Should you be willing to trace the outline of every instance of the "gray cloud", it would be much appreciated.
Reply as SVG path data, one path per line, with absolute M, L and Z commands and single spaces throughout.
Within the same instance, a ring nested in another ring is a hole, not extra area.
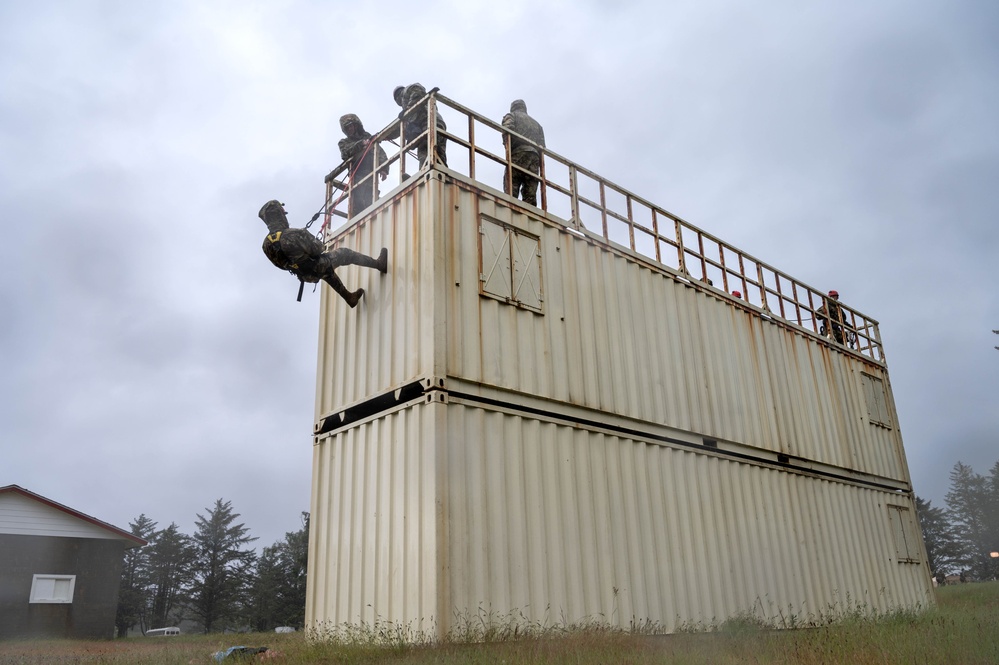
M 391 88 L 416 79 L 497 120 L 517 97 L 543 122 L 551 148 L 820 289 L 837 287 L 848 302 L 880 321 L 916 492 L 942 504 L 950 468 L 960 459 L 984 473 L 995 461 L 999 384 L 994 262 L 999 245 L 994 217 L 999 140 L 992 127 L 999 108 L 995 7 L 973 1 L 926 7 L 893 1 L 861 5 L 780 3 L 761 8 L 721 2 L 676 6 L 650 2 L 568 4 L 512 2 L 491 9 L 461 2 L 432 2 L 416 14 L 403 3 L 358 6 L 348 18 L 324 4 L 299 0 L 274 8 L 189 3 L 121 5 L 113 11 L 65 2 L 0 7 L 0 206 L 13 233 L 0 247 L 0 354 L 0 484 L 17 483 L 122 527 L 141 512 L 190 531 L 196 514 L 219 497 L 229 498 L 264 546 L 295 527 L 309 499 L 318 297 L 295 303 L 296 281 L 269 266 L 259 250 L 263 230 L 256 211 L 270 197 L 286 201 L 294 224 L 301 225 L 323 204 L 322 176 L 337 163 L 338 115 L 354 111 L 374 130 L 395 117 Z

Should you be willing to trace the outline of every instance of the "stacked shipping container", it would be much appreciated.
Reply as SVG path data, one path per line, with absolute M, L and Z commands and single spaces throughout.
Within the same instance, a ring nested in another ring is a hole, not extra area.
M 883 610 L 932 603 L 929 575 L 915 520 L 910 482 L 885 367 L 655 262 L 619 247 L 451 171 L 430 170 L 406 182 L 334 240 L 370 255 L 389 247 L 389 274 L 347 268 L 344 282 L 365 287 L 366 295 L 355 311 L 324 287 L 321 316 L 307 621 L 314 626 L 384 622 L 441 635 L 469 616 L 543 624 L 598 621 L 624 627 L 653 624 L 667 631 L 751 611 L 770 619 L 808 620 L 843 609 Z

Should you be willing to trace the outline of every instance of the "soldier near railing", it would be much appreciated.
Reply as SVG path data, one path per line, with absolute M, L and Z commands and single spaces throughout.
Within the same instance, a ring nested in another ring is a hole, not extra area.
M 346 265 L 357 265 L 376 269 L 382 273 L 387 273 L 387 249 L 383 247 L 377 259 L 344 247 L 326 251 L 322 243 L 306 229 L 289 227 L 283 204 L 275 200 L 270 200 L 260 209 L 259 216 L 267 225 L 269 233 L 263 241 L 262 251 L 274 265 L 295 275 L 302 282 L 316 283 L 321 279 L 325 281 L 353 308 L 364 294 L 364 290 L 360 288 L 353 292 L 349 291 L 335 273 L 336 268 Z
M 831 334 L 834 340 L 838 343 L 843 344 L 846 338 L 845 331 L 846 321 L 844 312 L 838 301 L 839 295 L 836 290 L 830 290 L 824 299 L 824 303 L 816 312 L 816 318 L 821 324 L 820 333 L 827 336 Z
M 504 175 L 504 191 L 532 205 L 537 206 L 537 191 L 539 180 L 536 175 L 540 173 L 541 154 L 540 147 L 545 147 L 544 131 L 541 125 L 527 113 L 526 102 L 518 99 L 511 103 L 510 112 L 504 116 L 502 123 L 503 127 L 530 140 L 530 142 L 512 134 L 504 134 L 504 142 L 509 142 L 510 159 L 513 164 L 529 172 L 525 173 L 519 169 L 508 167 Z
M 379 166 L 378 177 L 383 181 L 387 178 L 389 171 L 386 153 L 377 142 L 372 144 L 372 135 L 364 130 L 363 124 L 356 114 L 346 114 L 340 118 L 340 126 L 346 138 L 340 140 L 338 144 L 342 160 L 349 163 L 350 182 L 351 187 L 348 210 L 349 218 L 366 208 L 379 196 L 376 178 L 371 177 L 376 159 Z
M 402 131 L 406 144 L 412 142 L 414 138 L 428 131 L 429 123 L 427 102 L 417 104 L 427 93 L 426 89 L 418 82 L 407 86 L 397 86 L 392 94 L 396 102 L 403 109 L 399 114 L 400 122 L 400 127 L 385 136 L 386 139 L 399 138 Z M 435 157 L 442 165 L 447 166 L 446 151 L 446 137 L 442 134 L 446 129 L 446 124 L 440 115 L 434 102 L 435 125 L 437 132 L 435 140 Z M 421 168 L 425 165 L 428 154 L 427 135 L 414 142 Z

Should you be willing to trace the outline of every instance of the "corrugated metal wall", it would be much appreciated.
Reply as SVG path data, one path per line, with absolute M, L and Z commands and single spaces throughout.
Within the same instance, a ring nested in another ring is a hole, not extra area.
M 447 465 L 451 605 L 453 612 L 474 614 L 485 598 L 495 614 L 520 612 L 533 622 L 595 619 L 623 627 L 650 620 L 672 631 L 680 623 L 709 623 L 740 612 L 753 612 L 774 619 L 794 613 L 801 622 L 858 603 L 876 611 L 931 602 L 925 568 L 897 562 L 887 505 L 910 505 L 906 496 L 844 483 L 825 481 L 777 469 L 496 411 L 451 403 L 448 408 Z
M 777 621 L 804 623 L 850 609 L 881 611 L 933 603 L 925 566 L 898 561 L 887 506 L 912 507 L 907 495 L 793 473 L 776 468 L 511 413 L 452 402 L 405 406 L 327 438 L 316 448 L 308 619 L 318 625 L 394 622 L 414 631 L 445 632 L 458 622 L 485 612 L 501 621 L 517 616 L 534 625 L 597 621 L 623 627 L 652 622 L 665 630 L 715 622 L 746 611 Z
M 619 626 L 650 620 L 668 629 L 747 611 L 806 620 L 853 602 L 875 610 L 932 602 L 926 563 L 898 563 L 887 504 L 914 511 L 897 422 L 888 427 L 869 423 L 861 373 L 883 379 L 892 420 L 895 413 L 885 369 L 776 322 L 649 263 L 531 216 L 497 196 L 434 172 L 410 183 L 336 240 L 370 255 L 389 247 L 389 275 L 354 267 L 341 272 L 348 288 L 365 287 L 367 294 L 355 311 L 323 288 L 316 420 L 417 379 L 439 377 L 439 391 L 317 437 L 314 461 L 308 619 L 314 625 L 388 621 L 412 630 L 445 632 L 462 615 L 518 613 L 533 622 L 600 620 Z M 542 314 L 495 298 L 502 285 L 489 274 L 491 297 L 480 295 L 480 227 L 483 221 L 539 241 Z M 718 439 L 720 451 L 700 449 L 705 438 Z M 782 468 L 778 453 L 793 457 Z
M 316 627 L 332 627 L 344 623 L 373 625 L 380 622 L 390 622 L 418 632 L 436 631 L 436 617 L 440 614 L 438 585 L 445 583 L 438 575 L 443 530 L 437 508 L 440 477 L 437 467 L 439 437 L 436 422 L 442 418 L 443 404 L 430 404 L 420 408 L 405 407 L 361 423 L 323 441 L 314 449 L 307 607 L 307 622 Z
M 390 199 L 382 201 L 376 211 L 338 236 L 335 243 L 375 257 L 383 246 L 388 248 L 389 271 L 384 276 L 372 269 L 349 266 L 336 271 L 348 289 L 365 288 L 365 295 L 353 310 L 327 286 L 322 287 L 317 382 L 317 417 L 393 388 L 419 377 L 433 375 L 435 302 L 433 286 L 439 258 L 435 256 L 433 225 L 426 221 L 435 217 L 429 208 L 432 197 L 431 185 L 422 177 Z
M 762 318 L 756 313 L 615 252 L 534 218 L 469 188 L 447 187 L 444 209 L 456 212 L 448 218 L 448 286 L 448 302 L 447 375 L 626 416 L 896 480 L 909 481 L 897 429 L 868 424 L 860 371 L 883 377 L 883 368 Z M 479 222 L 483 215 L 540 237 L 546 309 L 542 315 L 477 295 Z

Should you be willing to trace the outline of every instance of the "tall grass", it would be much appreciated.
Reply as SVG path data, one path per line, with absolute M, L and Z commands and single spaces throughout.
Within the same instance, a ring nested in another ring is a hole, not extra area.
M 502 617 L 487 615 L 470 617 L 447 639 L 435 639 L 392 625 L 357 626 L 341 632 L 326 631 L 326 639 L 307 640 L 305 634 L 191 635 L 167 638 L 131 638 L 113 641 L 0 641 L 0 665 L 64 663 L 124 665 L 212 663 L 211 653 L 237 644 L 270 647 L 276 656 L 263 662 L 287 665 L 329 663 L 348 665 L 388 663 L 402 665 L 552 664 L 601 665 L 609 663 L 698 665 L 759 664 L 815 664 L 848 663 L 854 665 L 909 663 L 924 665 L 982 665 L 999 663 L 999 582 L 944 587 L 937 591 L 937 606 L 923 612 L 894 612 L 872 618 L 863 611 L 846 612 L 830 625 L 796 630 L 776 630 L 751 616 L 737 617 L 716 625 L 670 635 L 655 635 L 655 625 L 638 626 L 630 633 L 595 623 L 572 626 L 556 624 L 524 628 L 516 616 Z

